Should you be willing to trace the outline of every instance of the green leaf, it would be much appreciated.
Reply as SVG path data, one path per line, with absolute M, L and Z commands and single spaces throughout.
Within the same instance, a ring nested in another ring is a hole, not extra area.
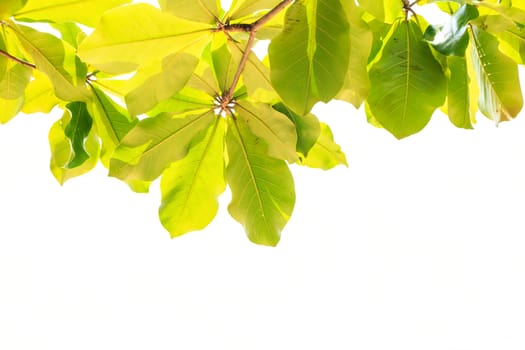
M 77 0 L 28 0 L 26 5 L 19 11 L 15 13 L 15 18 L 20 21 L 68 22 L 77 22 L 93 28 L 98 22 L 102 14 L 109 9 L 131 2 L 131 0 L 85 0 L 81 1 Z
M 288 108 L 282 103 L 278 103 L 272 106 L 277 111 L 287 116 L 295 125 L 297 132 L 297 139 L 296 150 L 304 156 L 307 156 L 310 149 L 314 146 L 320 135 L 320 124 L 316 116 L 311 113 L 304 116 L 300 116 L 296 114 Z
M 226 140 L 229 161 L 226 171 L 226 177 L 232 193 L 232 199 L 228 209 L 231 216 L 237 221 L 243 225 L 248 237 L 253 243 L 274 246 L 279 242 L 281 232 L 292 214 L 295 202 L 295 192 L 293 178 L 288 167 L 284 161 L 268 157 L 265 142 L 251 133 L 248 127 L 242 119 L 229 118 Z
M 451 122 L 458 128 L 472 129 L 472 121 L 474 118 L 475 110 L 471 104 L 472 95 L 469 88 L 470 82 L 467 66 L 466 58 L 464 57 L 449 56 L 447 59 L 447 65 L 449 70 L 449 74 L 447 77 L 447 101 L 445 105 L 445 112 L 448 116 Z
M 211 24 L 215 24 L 215 22 L 220 16 L 220 0 L 159 0 L 160 7 L 165 11 L 171 12 L 178 17 L 193 21 L 196 21 Z
M 232 19 L 236 19 L 252 15 L 255 12 L 272 9 L 279 4 L 282 0 L 234 0 L 231 5 L 230 10 L 227 12 Z
M 17 25 L 18 26 L 11 26 L 24 48 L 32 58 L 38 70 L 46 74 L 53 84 L 55 89 L 56 96 L 66 101 L 88 101 L 89 95 L 85 86 L 85 81 L 87 70 L 86 66 L 81 62 L 75 54 L 75 49 L 68 44 L 50 34 L 37 31 L 29 27 Z
M 16 99 L 4 99 L 0 98 L 0 124 L 4 124 L 8 122 L 17 115 L 20 111 L 24 102 L 24 97 L 22 96 Z
M 25 102 L 22 111 L 27 114 L 34 113 L 48 113 L 61 101 L 54 95 L 53 86 L 48 78 L 37 70 L 33 71 L 33 78 L 25 90 Z
M 212 221 L 218 210 L 218 196 L 225 190 L 224 165 L 224 146 L 225 122 L 223 118 L 216 118 L 215 124 L 210 124 L 203 139 L 196 140 L 190 145 L 188 154 L 182 159 L 175 162 L 163 172 L 161 181 L 162 203 L 159 209 L 159 216 L 163 225 L 170 233 L 173 238 L 191 231 L 203 229 Z
M 4 74 L 0 81 L 0 98 L 7 99 L 17 99 L 24 95 L 24 92 L 30 80 L 32 73 L 32 69 L 18 63 L 12 61 L 8 61 L 7 65 L 7 69 Z
M 329 170 L 338 165 L 343 165 L 348 166 L 345 154 L 344 154 L 339 145 L 334 142 L 333 134 L 328 125 L 321 123 L 320 124 L 321 133 L 316 142 L 306 157 L 300 160 L 300 164 L 313 168 L 317 168 L 325 170 Z
M 99 145 L 97 136 L 94 129 L 91 126 L 91 120 L 84 102 L 75 102 L 67 105 L 68 110 L 65 111 L 63 117 L 52 126 L 49 133 L 49 139 L 51 151 L 51 160 L 50 164 L 51 172 L 60 184 L 74 177 L 79 176 L 92 170 L 96 165 L 98 161 L 99 151 Z
M 191 111 L 185 115 L 172 116 L 168 114 L 162 114 L 158 116 L 141 120 L 124 138 L 114 153 L 110 165 L 110 176 L 116 177 L 123 180 L 131 180 L 152 181 L 161 175 L 164 170 L 174 162 L 186 156 L 190 144 L 196 136 L 202 135 L 201 131 L 205 129 L 213 122 L 216 117 L 212 110 Z
M 357 109 L 361 105 L 366 98 L 370 87 L 367 68 L 368 58 L 371 52 L 373 39 L 373 34 L 366 24 L 362 19 L 357 7 L 351 0 L 343 2 L 350 26 L 350 48 L 348 69 L 346 75 L 343 87 L 336 97 L 337 99 L 347 101 L 353 104 Z
M 287 106 L 300 116 L 308 113 L 316 102 L 320 101 L 329 102 L 342 88 L 348 67 L 350 47 L 348 20 L 339 0 L 323 1 L 295 1 L 287 11 L 285 26 L 281 34 L 273 39 L 269 47 L 269 54 L 271 70 L 271 79 L 275 88 Z
M 214 74 L 217 80 L 218 85 L 221 91 L 225 92 L 229 89 L 233 82 L 234 77 L 240 60 L 234 60 L 232 55 L 229 50 L 228 46 L 225 44 L 211 52 L 211 56 Z
M 458 9 L 449 19 L 446 23 L 436 26 L 429 26 L 425 32 L 424 36 L 426 40 L 430 42 L 435 49 L 442 54 L 448 56 L 464 56 L 469 40 L 469 38 L 467 30 L 469 22 L 479 16 L 479 12 L 473 5 L 465 4 Z
M 26 4 L 27 0 L 2 0 L 0 3 L 0 19 L 6 19 L 12 16 L 15 12 L 19 10 Z
M 429 47 L 425 41 L 417 23 L 412 20 L 407 21 L 399 20 L 393 24 L 384 42 L 381 50 L 370 65 L 369 74 L 371 85 L 370 92 L 367 100 L 368 110 L 377 121 L 397 138 L 402 138 L 420 131 L 427 124 L 435 110 L 443 104 L 446 93 L 446 80 L 440 65 L 433 56 Z
M 385 0 L 381 1 L 373 0 L 359 0 L 359 6 L 366 11 L 376 18 L 380 21 L 388 23 L 393 23 L 397 19 L 403 16 L 403 8 L 401 0 Z
M 82 41 L 86 36 L 86 35 L 79 26 L 74 23 L 68 22 L 64 23 L 52 23 L 51 26 L 60 32 L 63 41 L 64 41 L 71 45 L 72 47 L 77 48 Z
M 164 58 L 161 64 L 156 64 L 150 65 L 139 70 L 135 76 L 128 81 L 127 86 L 130 91 L 126 94 L 125 99 L 129 112 L 133 115 L 138 115 L 146 112 L 152 109 L 159 103 L 169 98 L 174 95 L 186 85 L 199 61 L 195 56 L 184 53 L 176 53 Z
M 254 135 L 264 140 L 267 145 L 268 151 L 268 155 L 275 158 L 286 160 L 293 164 L 297 159 L 296 149 L 297 135 L 293 122 L 285 115 L 272 108 L 270 105 L 259 103 L 244 101 L 239 101 L 235 109 L 239 118 L 243 119 L 247 126 Z
M 472 36 L 471 56 L 480 90 L 480 94 L 478 100 L 479 109 L 483 114 L 497 123 L 509 120 L 517 116 L 523 106 L 523 102 L 518 73 L 517 64 L 498 50 L 498 42 L 495 37 L 478 28 L 473 25 Z
M 92 85 L 91 86 L 93 93 L 93 98 L 87 106 L 94 120 L 97 132 L 102 142 L 101 159 L 102 163 L 109 168 L 109 163 L 114 151 L 126 135 L 138 122 L 138 118 L 132 118 L 127 111 L 116 103 L 101 90 Z
M 105 13 L 95 31 L 83 41 L 79 48 L 78 54 L 84 61 L 105 72 L 118 74 L 130 72 L 147 63 L 159 60 L 172 53 L 183 51 L 200 55 L 202 48 L 206 45 L 211 34 L 211 26 L 204 24 L 180 19 L 168 13 L 162 12 L 158 9 L 148 4 L 135 4 L 114 9 Z

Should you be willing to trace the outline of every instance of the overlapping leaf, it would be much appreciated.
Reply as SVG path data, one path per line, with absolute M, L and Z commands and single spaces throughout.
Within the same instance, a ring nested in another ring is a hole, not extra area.
M 403 138 L 419 131 L 427 124 L 435 110 L 443 104 L 446 93 L 446 81 L 440 65 L 435 59 L 430 50 L 417 23 L 413 20 L 399 20 L 393 24 L 384 42 L 381 50 L 370 66 L 369 71 L 371 86 L 367 102 L 368 110 L 376 121 L 398 138 Z
M 5 19 L 11 17 L 15 12 L 19 10 L 26 4 L 27 0 L 2 0 L 0 3 L 0 19 Z
M 25 91 L 25 94 L 23 110 L 24 113 L 48 113 L 61 101 L 54 95 L 53 86 L 48 77 L 36 70 L 33 73 L 33 80 L 31 80 Z
M 229 162 L 226 171 L 227 180 L 232 192 L 232 200 L 228 208 L 229 212 L 233 218 L 243 225 L 249 239 L 255 243 L 273 246 L 279 242 L 281 232 L 292 214 L 295 202 L 295 192 L 293 178 L 285 162 L 277 159 L 268 157 L 265 141 L 252 134 L 244 121 L 240 118 L 235 119 L 229 118 L 228 128 L 226 140 Z
M 320 135 L 313 146 L 305 157 L 301 159 L 300 164 L 313 168 L 317 168 L 325 170 L 329 170 L 338 165 L 343 165 L 348 166 L 345 154 L 344 154 L 339 145 L 335 143 L 331 129 L 324 123 L 320 123 Z
M 220 17 L 220 13 L 221 5 L 219 0 L 159 0 L 160 7 L 165 11 L 171 12 L 178 17 L 194 21 L 214 24 Z
M 336 95 L 343 85 L 348 66 L 350 48 L 349 43 L 349 25 L 343 8 L 339 0 L 325 1 L 308 0 L 310 1 L 295 1 L 287 11 L 285 26 L 281 34 L 273 39 L 269 47 L 269 54 L 271 69 L 271 77 L 273 85 L 284 101 L 295 112 L 300 115 L 306 115 L 317 101 L 328 101 Z

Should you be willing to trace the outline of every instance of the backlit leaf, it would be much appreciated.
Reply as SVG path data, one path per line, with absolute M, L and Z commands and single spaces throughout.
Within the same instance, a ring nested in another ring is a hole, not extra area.
M 20 111 L 24 102 L 24 97 L 22 96 L 16 99 L 4 99 L 0 98 L 0 124 L 4 124 L 8 122 L 17 115 Z
M 269 47 L 269 54 L 271 70 L 271 78 L 274 86 L 286 104 L 295 112 L 300 115 L 307 114 L 317 101 L 328 101 L 336 95 L 343 86 L 348 66 L 350 48 L 349 43 L 349 27 L 347 18 L 339 0 L 322 1 L 310 0 L 294 2 L 287 11 L 285 26 L 281 34 L 273 39 Z
M 171 12 L 178 17 L 194 21 L 215 24 L 216 19 L 220 18 L 220 0 L 159 0 L 160 7 L 165 11 Z
M 93 27 L 97 24 L 102 14 L 107 10 L 120 5 L 131 2 L 131 0 L 41 0 L 28 0 L 26 5 L 19 11 L 15 13 L 15 18 L 20 21 L 69 22 L 77 22 L 88 26 Z
M 523 102 L 518 72 L 517 64 L 498 50 L 498 42 L 495 37 L 478 28 L 473 25 L 472 36 L 471 55 L 475 70 L 480 92 L 478 100 L 479 109 L 483 114 L 497 123 L 511 119 L 517 116 L 523 106 Z
M 472 94 L 469 90 L 470 80 L 468 73 L 466 58 L 450 56 L 451 57 L 447 57 L 447 64 L 449 71 L 447 89 L 447 101 L 445 105 L 445 112 L 453 124 L 459 128 L 472 129 L 472 121 L 474 116 L 475 110 L 471 104 Z
M 225 189 L 224 166 L 224 151 L 225 119 L 217 118 L 215 122 L 208 127 L 205 137 L 199 140 L 194 140 L 190 146 L 188 154 L 180 160 L 175 162 L 163 173 L 161 181 L 162 203 L 159 209 L 159 216 L 162 223 L 174 238 L 188 232 L 203 229 L 212 221 L 218 210 L 218 197 Z
M 8 61 L 6 70 L 3 76 L 0 80 L 0 98 L 7 99 L 17 99 L 24 95 L 24 91 L 29 83 L 30 78 L 32 74 L 32 69 L 28 67 L 12 61 Z
M 5 19 L 11 17 L 15 12 L 19 10 L 24 6 L 27 1 L 28 0 L 2 0 L 0 3 L 0 19 Z
M 48 78 L 37 70 L 33 71 L 33 78 L 25 90 L 25 102 L 22 111 L 25 113 L 49 113 L 60 101 L 54 94 L 53 86 Z
M 361 8 L 365 10 L 379 20 L 383 22 L 389 23 L 393 23 L 397 19 L 403 16 L 402 7 L 403 9 L 402 1 L 398 0 L 384 0 L 380 1 L 376 0 L 359 0 L 359 4 Z
M 282 0 L 233 0 L 230 8 L 229 15 L 233 18 L 240 18 L 251 15 L 256 11 L 267 10 L 271 9 L 278 5 Z
M 187 53 L 191 48 L 198 54 L 207 43 L 211 32 L 211 25 L 184 20 L 167 13 L 147 4 L 135 4 L 114 9 L 105 13 L 95 31 L 83 41 L 79 48 L 78 54 L 82 59 L 100 70 L 110 73 L 128 73 L 149 62 L 159 60 L 172 53 L 178 52 L 184 49 Z
M 320 128 L 321 130 L 320 135 L 314 145 L 310 150 L 307 156 L 301 159 L 300 164 L 313 168 L 317 168 L 325 170 L 331 169 L 338 165 L 343 165 L 348 166 L 345 154 L 344 154 L 339 145 L 335 143 L 332 132 L 326 124 L 320 122 Z
M 367 100 L 368 110 L 377 121 L 397 138 L 402 138 L 415 133 L 423 129 L 430 119 L 434 111 L 443 104 L 446 93 L 446 81 L 440 65 L 433 56 L 417 24 L 414 20 L 399 20 L 393 24 L 384 42 L 381 50 L 370 65 L 369 74 L 371 85 L 370 92 Z
M 292 214 L 295 202 L 295 192 L 293 179 L 289 169 L 284 161 L 269 157 L 265 142 L 251 133 L 244 121 L 240 117 L 236 120 L 229 118 L 228 123 L 228 130 L 226 139 L 229 162 L 226 171 L 226 177 L 232 193 L 232 199 L 228 209 L 231 216 L 243 226 L 249 239 L 253 242 L 259 244 L 274 246 L 279 242 L 281 232 Z
M 216 117 L 212 110 L 202 110 L 190 112 L 183 116 L 172 116 L 168 114 L 162 114 L 158 116 L 142 120 L 126 135 L 115 151 L 110 164 L 110 176 L 116 177 L 123 180 L 130 180 L 153 181 L 172 163 L 185 157 L 188 151 L 188 147 L 196 136 L 202 135 L 201 131 L 205 129 L 213 122 Z

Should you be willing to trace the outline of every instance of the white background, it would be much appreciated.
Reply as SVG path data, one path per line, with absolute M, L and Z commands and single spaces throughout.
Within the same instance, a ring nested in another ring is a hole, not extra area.
M 258 247 L 247 240 L 241 227 L 227 215 L 228 194 L 224 196 L 220 213 L 214 223 L 202 231 L 172 240 L 157 220 L 158 182 L 148 196 L 135 194 L 117 180 L 106 177 L 103 168 L 59 186 L 49 172 L 48 129 L 60 114 L 20 116 L 0 129 L 0 345 L 0 349 L 106 350 L 121 349 L 401 349 L 406 350 L 525 349 L 525 306 L 525 116 L 497 128 L 481 117 L 475 131 L 457 130 L 439 113 L 422 133 L 401 141 L 367 124 L 363 113 L 344 103 L 316 106 L 317 115 L 332 126 L 337 140 L 347 153 L 349 168 L 340 167 L 330 172 L 293 167 L 297 190 L 297 206 L 277 248 Z

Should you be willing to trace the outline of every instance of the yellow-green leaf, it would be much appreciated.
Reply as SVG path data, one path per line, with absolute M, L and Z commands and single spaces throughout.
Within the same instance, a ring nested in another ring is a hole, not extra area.
M 202 48 L 206 45 L 211 34 L 211 25 L 181 19 L 147 4 L 135 4 L 114 9 L 105 13 L 95 31 L 83 41 L 79 48 L 78 54 L 82 59 L 100 70 L 110 73 L 128 73 L 149 62 L 159 60 L 170 54 L 184 50 L 186 52 L 200 54 Z
M 32 113 L 48 113 L 61 101 L 54 95 L 53 86 L 48 77 L 36 70 L 33 73 L 33 79 L 29 84 L 25 90 L 25 102 L 22 111 L 27 114 Z
M 20 111 L 24 102 L 24 97 L 22 96 L 16 99 L 4 99 L 0 98 L 0 124 L 4 124 L 8 122 L 17 115 Z
M 224 166 L 224 149 L 225 119 L 217 118 L 214 124 L 210 125 L 206 131 L 205 137 L 199 140 L 194 140 L 190 146 L 188 154 L 180 160 L 175 162 L 163 172 L 161 181 L 162 203 L 159 209 L 159 216 L 163 225 L 170 233 L 173 238 L 191 231 L 203 229 L 212 221 L 218 210 L 218 197 L 225 189 Z
M 0 3 L 0 19 L 5 19 L 10 17 L 17 11 L 23 7 L 27 1 L 28 0 L 2 0 Z
M 165 11 L 171 12 L 178 17 L 194 21 L 202 22 L 211 24 L 215 24 L 216 20 L 220 18 L 220 0 L 159 0 L 160 7 Z
M 251 133 L 247 125 L 241 118 L 235 119 L 229 117 L 226 141 L 229 161 L 226 171 L 226 177 L 232 193 L 232 199 L 228 209 L 231 216 L 243 226 L 249 239 L 253 242 L 259 244 L 274 246 L 279 242 L 282 230 L 291 216 L 295 202 L 295 191 L 293 178 L 288 167 L 284 161 L 269 157 L 266 144 L 263 140 Z
M 331 169 L 338 165 L 343 165 L 348 166 L 345 154 L 344 154 L 339 145 L 335 143 L 331 129 L 324 123 L 320 123 L 320 134 L 316 142 L 305 157 L 300 160 L 300 164 L 313 168 L 317 168 L 325 170 Z

